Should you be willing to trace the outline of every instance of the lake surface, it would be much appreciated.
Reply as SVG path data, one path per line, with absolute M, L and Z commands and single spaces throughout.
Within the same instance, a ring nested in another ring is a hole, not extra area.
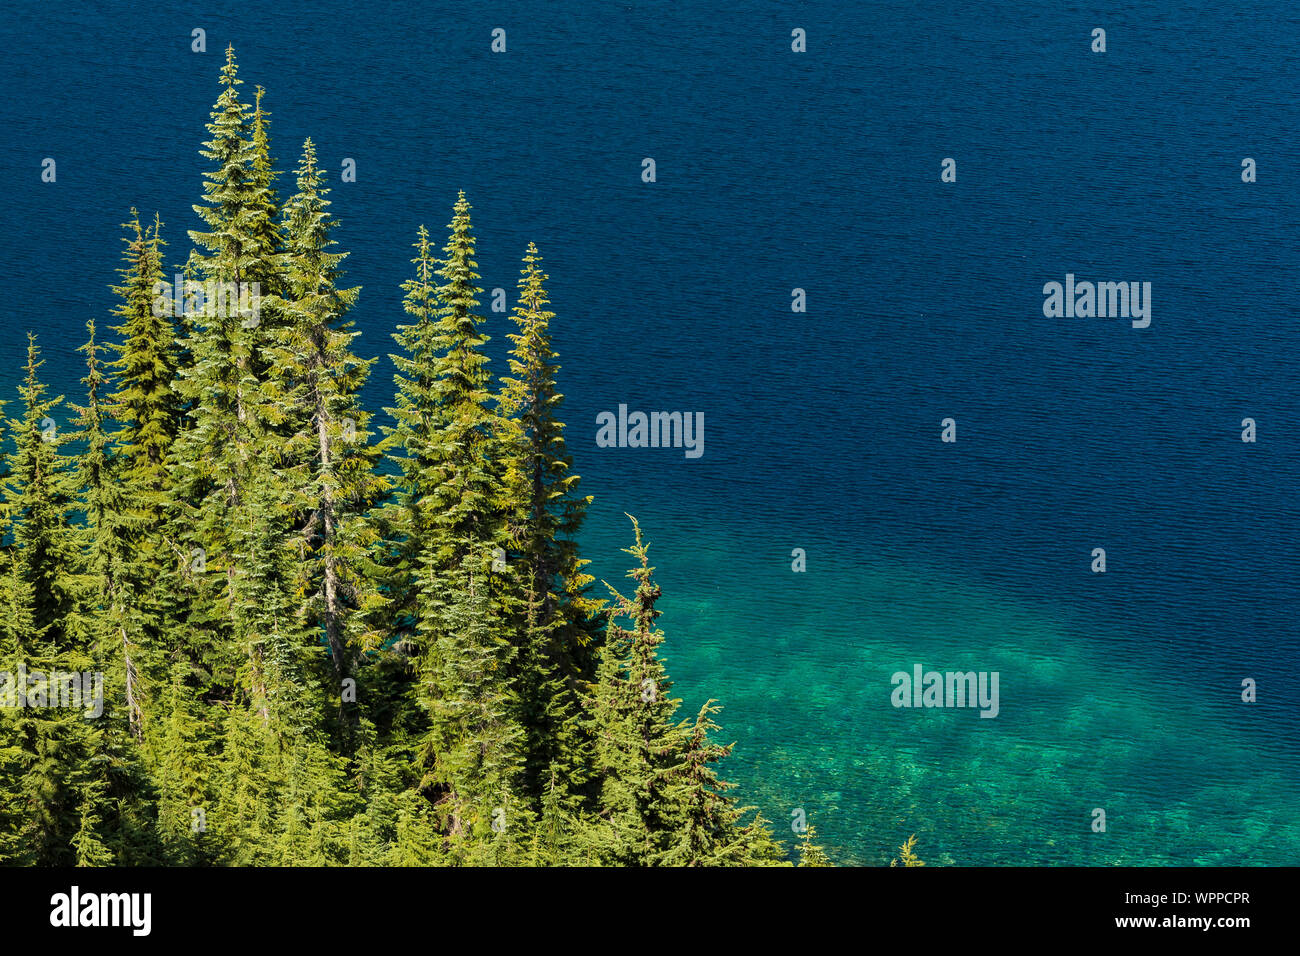
M 105 320 L 129 208 L 161 213 L 172 264 L 184 261 L 204 167 L 198 155 L 226 42 L 235 43 L 247 96 L 264 84 L 277 162 L 288 172 L 308 134 L 335 180 L 333 196 L 366 355 L 388 354 L 418 224 L 442 238 L 459 188 L 473 203 L 483 287 L 511 290 L 528 240 L 546 256 L 571 448 L 594 504 L 583 543 L 598 575 L 619 582 L 635 513 L 659 565 L 669 666 L 688 715 L 713 696 L 735 753 L 725 771 L 787 838 L 793 811 L 802 810 L 837 861 L 879 864 L 913 831 L 923 860 L 938 864 L 1294 864 L 1300 861 L 1300 636 L 1296 627 L 1300 402 L 1296 328 L 1300 8 L 1282 1 L 1196 11 L 1172 4 L 1026 4 L 733 6 L 729 4 L 425 5 L 425 13 L 324 0 L 198 16 L 173 3 L 77 10 L 22 3 L 0 30 L 11 77 L 3 104 L 0 381 L 11 398 L 29 328 L 42 337 L 49 381 L 76 401 L 84 320 Z M 596 447 L 596 415 L 619 408 L 704 413 L 705 451 Z M 1000 710 L 894 708 L 892 673 L 925 670 L 999 672 Z M 1043 285 L 1081 280 L 1151 283 L 1149 328 L 1122 318 L 1045 318 Z M 391 366 L 382 359 L 366 393 L 374 408 L 391 402 Z M 489 324 L 497 373 L 509 323 L 497 314 Z M 42 158 L 57 159 L 57 183 L 41 183 Z M 356 160 L 357 182 L 338 182 L 343 158 Z M 207 53 L 190 52 L 193 28 L 207 30 Z M 1243 418 L 1256 420 L 1258 442 L 1241 441 Z M 807 53 L 791 52 L 793 29 L 806 30 Z M 1257 681 L 1258 701 L 1241 702 L 1243 679 Z M 1106 53 L 1091 52 L 1093 28 L 1106 30 Z M 943 159 L 956 160 L 956 182 L 940 182 Z M 506 30 L 506 53 L 489 50 L 496 27 Z M 1244 158 L 1256 160 L 1257 182 L 1242 182 Z M 1097 547 L 1106 549 L 1106 574 L 1090 570 Z M 956 421 L 957 442 L 939 440 L 946 418 Z M 644 158 L 654 158 L 657 182 L 642 182 Z M 793 289 L 805 291 L 806 312 L 791 311 Z

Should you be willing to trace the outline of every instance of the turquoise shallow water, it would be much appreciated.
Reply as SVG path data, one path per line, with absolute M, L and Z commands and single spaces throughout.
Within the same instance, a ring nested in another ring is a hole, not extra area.
M 738 744 L 727 768 L 743 800 L 759 807 L 789 841 L 792 810 L 802 808 L 838 861 L 885 864 L 901 841 L 915 831 L 923 859 L 936 864 L 1288 864 L 1300 859 L 1299 763 L 1278 734 L 1270 705 L 1241 703 L 1236 674 L 1201 682 L 1160 649 L 1132 654 L 1119 636 L 1045 600 L 1018 599 L 950 569 L 890 558 L 867 561 L 810 547 L 808 572 L 793 573 L 789 557 L 770 548 L 771 536 L 706 529 L 655 534 L 653 518 L 639 513 L 659 569 L 667 659 L 687 716 L 709 695 L 722 702 L 723 737 Z M 981 719 L 975 709 L 904 709 L 891 706 L 891 674 L 917 663 L 934 670 L 999 671 L 999 716 Z M 611 516 L 590 537 L 601 541 L 623 533 Z M 1106 810 L 1106 833 L 1092 832 L 1093 809 Z M 594 564 L 604 577 L 617 565 L 602 559 Z

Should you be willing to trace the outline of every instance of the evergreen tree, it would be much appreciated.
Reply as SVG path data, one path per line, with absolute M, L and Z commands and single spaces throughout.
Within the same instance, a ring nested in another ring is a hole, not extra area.
M 174 532 L 172 548 L 179 558 L 176 585 L 189 587 L 190 607 L 185 611 L 200 659 L 213 680 L 230 683 L 237 661 L 228 652 L 237 645 L 255 646 L 238 609 L 246 604 L 236 593 L 240 555 L 235 553 L 230 533 L 248 520 L 240 515 L 248 485 L 272 481 L 277 452 L 274 429 L 282 419 L 275 383 L 268 380 L 264 352 L 265 338 L 259 296 L 277 284 L 281 260 L 267 237 L 274 234 L 277 211 L 259 151 L 253 141 L 248 106 L 240 100 L 238 72 L 232 49 L 228 49 L 203 154 L 215 167 L 205 174 L 206 204 L 193 207 L 209 230 L 189 232 L 195 246 L 188 268 L 204 286 L 202 307 L 189 302 L 190 333 L 185 346 L 191 363 L 182 373 L 177 390 L 188 407 L 190 423 L 174 444 L 170 467 L 173 477 L 170 524 Z M 183 569 L 198 552 L 206 572 L 188 577 Z M 261 668 L 255 660 L 251 678 L 258 683 Z
M 136 209 L 132 209 L 132 221 L 123 226 L 128 230 L 121 283 L 112 290 L 121 300 L 113 313 L 119 324 L 112 328 L 123 340 L 108 347 L 118 356 L 107 367 L 118 385 L 107 401 L 111 415 L 121 426 L 113 436 L 116 454 L 121 463 L 119 478 L 126 496 L 138 510 L 134 519 L 147 527 L 137 534 L 138 545 L 148 541 L 145 532 L 163 519 L 163 493 L 167 485 L 166 461 L 180 424 L 179 400 L 175 390 L 178 365 L 177 333 L 172 314 L 175 305 L 167 298 L 154 297 L 155 283 L 167 281 L 163 274 L 161 224 L 157 217 L 149 230 L 142 229 Z
M 504 378 L 501 399 L 502 451 L 507 463 L 504 492 L 510 543 L 510 561 L 522 592 L 516 624 L 518 653 L 516 672 L 525 737 L 525 788 L 536 800 L 554 787 L 550 781 L 558 769 L 562 787 L 577 789 L 590 774 L 590 756 L 581 724 L 581 690 L 595 678 L 594 652 L 598 642 L 598 613 L 603 604 L 589 597 L 590 576 L 583 569 L 588 562 L 578 556 L 577 537 L 590 497 L 577 495 L 578 477 L 573 471 L 558 415 L 563 399 L 556 386 L 557 358 L 551 346 L 549 305 L 539 251 L 531 242 L 526 251 L 513 318 L 520 331 L 511 335 L 510 376 Z
M 66 458 L 58 451 L 69 439 L 60 435 L 51 413 L 63 400 L 63 396 L 45 399 L 47 388 L 39 379 L 39 368 L 44 365 L 34 335 L 29 334 L 25 379 L 19 390 L 24 406 L 23 418 L 10 420 L 9 427 L 15 443 L 3 504 L 13 542 L 12 559 L 31 605 L 32 642 L 43 643 L 57 653 L 84 649 L 86 638 L 78 610 L 79 591 L 83 586 L 76 534 L 70 522 L 74 478 Z
M 88 342 L 79 349 L 86 355 L 86 406 L 73 406 L 77 426 L 72 440 L 82 447 L 73 473 L 83 520 L 79 527 L 86 572 L 82 593 L 87 621 L 87 655 L 101 684 L 100 710 L 90 734 L 94 755 L 86 769 L 81 828 L 74 841 L 79 865 L 105 865 L 116 860 L 126 863 L 154 861 L 157 849 L 147 804 L 152 795 L 144 762 L 135 743 L 142 735 L 142 651 L 137 651 L 142 627 L 139 606 L 145 596 L 144 571 L 129 524 L 119 478 L 120 458 L 112 453 L 101 391 L 106 383 L 99 354 L 108 349 L 97 343 L 94 321 L 87 322 Z
M 799 860 L 798 865 L 802 867 L 828 867 L 834 865 L 825 853 L 822 847 L 814 843 L 816 829 L 809 824 L 803 833 L 799 847 Z
M 4 787 L 6 799 L 17 809 L 11 822 L 18 862 L 69 866 L 77 861 L 76 837 L 86 828 L 85 809 L 94 802 L 93 777 L 86 771 L 97 745 L 96 735 L 73 704 L 59 674 L 92 671 L 87 620 L 80 605 L 84 590 L 76 531 L 71 522 L 73 474 L 60 449 L 69 439 L 59 435 L 51 413 L 63 398 L 48 399 L 38 371 L 43 364 L 34 335 L 29 334 L 24 383 L 18 388 L 23 401 L 23 416 L 8 423 L 15 442 L 3 503 L 11 540 L 5 614 L 0 624 L 0 641 L 13 663 L 11 673 L 29 675 L 16 689 L 29 703 L 4 716 L 5 764 L 13 779 Z M 96 837 L 84 836 L 87 858 L 100 858 Z
M 675 844 L 665 860 L 671 864 L 696 866 L 777 864 L 784 856 L 760 816 L 747 825 L 741 826 L 740 819 L 755 808 L 738 806 L 726 793 L 736 785 L 719 778 L 715 766 L 733 751 L 734 745 L 718 745 L 709 736 L 721 729 L 711 718 L 721 709 L 710 700 L 703 705 L 693 724 L 681 726 L 685 736 L 684 756 L 678 774 L 678 798 L 681 813 L 674 838 Z
M 88 788 L 83 797 L 79 814 L 80 818 L 79 829 L 72 842 L 75 853 L 75 865 L 94 867 L 110 866 L 113 862 L 113 854 L 103 843 L 97 831 L 102 822 L 96 808 L 98 798 L 102 798 L 102 786 L 93 786 Z
M 213 809 L 215 788 L 207 770 L 213 758 L 214 747 L 208 713 L 197 705 L 190 688 L 193 682 L 188 661 L 178 660 L 171 665 L 166 693 L 163 700 L 158 749 L 159 756 L 153 771 L 158 782 L 157 813 L 158 834 L 165 859 L 173 865 L 192 865 L 213 860 L 217 851 L 208 833 L 208 814 Z
M 288 265 L 285 261 L 284 236 L 279 219 L 280 207 L 275 185 L 279 175 L 275 170 L 270 151 L 270 113 L 262 107 L 264 89 L 257 85 L 251 125 L 251 194 L 248 232 L 253 241 L 249 253 L 249 281 L 258 282 L 262 296 L 276 296 L 284 291 Z M 234 51 L 227 51 L 232 58 Z
M 742 825 L 740 820 L 754 808 L 737 806 L 726 792 L 734 786 L 719 777 L 715 767 L 733 748 L 715 744 L 709 736 L 718 729 L 711 716 L 720 709 L 708 700 L 692 723 L 673 721 L 680 701 L 670 697 L 672 684 L 658 651 L 665 637 L 656 624 L 661 589 L 656 585 L 639 525 L 634 518 L 635 546 L 626 550 L 637 562 L 627 575 L 638 585 L 631 599 L 610 588 L 613 598 L 605 643 L 599 652 L 598 678 L 588 702 L 588 723 L 596 744 L 596 764 L 601 783 L 597 820 L 584 839 L 602 862 L 624 865 L 778 865 L 783 855 L 761 815 Z M 632 628 L 623 627 L 619 619 L 627 619 Z
M 427 780 L 444 791 L 439 804 L 444 826 L 451 837 L 462 844 L 491 841 L 518 790 L 520 733 L 514 717 L 507 671 L 512 649 L 506 637 L 492 628 L 488 567 L 492 555 L 467 553 L 455 579 L 435 574 L 432 567 L 427 568 L 425 580 L 430 592 L 458 583 L 450 605 L 440 617 L 439 629 L 429 637 L 433 652 L 421 662 L 438 666 L 436 671 L 423 671 L 423 678 L 434 692 L 428 696 L 432 728 L 424 756 L 433 765 Z M 431 592 L 426 597 L 432 605 L 438 598 Z
M 437 274 L 445 281 L 436 289 L 437 356 L 433 370 L 432 389 L 436 410 L 431 431 L 435 483 L 431 495 L 434 536 L 423 543 L 425 550 L 432 550 L 435 568 L 452 575 L 465 570 L 465 559 L 480 547 L 494 548 L 504 543 L 504 525 L 498 522 L 502 496 L 499 467 L 487 457 L 496 428 L 496 417 L 491 409 L 485 345 L 489 338 L 479 330 L 483 319 L 476 311 L 482 290 L 473 284 L 479 279 L 468 203 L 462 191 L 455 205 L 445 259 Z
M 914 833 L 899 848 L 900 857 L 891 860 L 890 866 L 917 867 L 926 865 L 914 852 L 916 840 Z
M 528 866 L 589 865 L 597 861 L 588 858 L 579 837 L 582 823 L 582 808 L 580 800 L 561 777 L 558 767 L 552 767 L 546 777 L 529 849 Z
M 597 680 L 589 705 L 591 735 L 595 741 L 596 768 L 601 778 L 598 824 L 592 835 L 598 855 L 607 863 L 625 865 L 660 865 L 666 863 L 680 817 L 677 784 L 683 753 L 682 733 L 672 718 L 680 701 L 670 697 L 672 683 L 657 652 L 664 635 L 654 624 L 660 613 L 655 606 L 660 594 L 639 525 L 634 518 L 635 546 L 625 550 L 637 563 L 627 574 L 637 584 L 633 597 L 627 598 L 608 585 L 613 598 L 605 643 L 601 650 Z M 620 625 L 619 618 L 629 619 L 631 630 Z
M 385 485 L 374 473 L 378 452 L 368 441 L 369 414 L 359 400 L 372 360 L 359 360 L 350 347 L 359 334 L 346 316 L 360 290 L 339 288 L 340 265 L 347 253 L 331 252 L 333 226 L 312 140 L 307 139 L 298 171 L 298 191 L 285 206 L 286 295 L 274 304 L 283 321 L 276 344 L 267 352 L 285 385 L 282 403 L 294 428 L 282 445 L 296 510 L 305 516 L 300 533 L 307 557 L 302 563 L 298 589 L 310 596 L 303 609 L 306 619 L 320 622 L 331 655 L 336 685 L 352 671 L 350 660 L 358 647 L 374 647 L 379 639 L 365 624 L 366 614 L 381 604 L 368 574 L 375 535 L 366 519 L 368 508 L 382 497 Z
M 77 427 L 75 439 L 85 446 L 77 459 L 75 478 L 84 522 L 80 529 L 85 541 L 83 549 L 86 566 L 85 598 L 90 608 L 90 650 L 98 668 L 107 671 L 111 698 L 125 700 L 129 729 L 138 740 L 142 737 L 142 690 L 139 652 L 143 627 L 138 609 L 144 595 L 139 567 L 133 576 L 126 573 L 128 566 L 134 566 L 137 555 L 119 475 L 121 460 L 111 452 L 105 407 L 100 394 L 105 382 L 99 354 L 107 349 L 95 341 L 95 324 L 87 322 L 88 342 L 79 349 L 86 354 L 87 374 L 82 380 L 88 393 L 85 407 L 73 406 Z
M 420 695 L 430 722 L 422 754 L 429 770 L 422 782 L 439 805 L 441 822 L 456 839 L 488 839 L 491 814 L 517 788 L 517 721 L 509 670 L 514 648 L 502 636 L 509 611 L 509 592 L 490 569 L 505 540 L 500 469 L 491 457 L 498 425 L 490 403 L 483 334 L 479 330 L 477 274 L 469 205 L 462 192 L 455 207 L 444 265 L 433 274 L 444 281 L 433 290 L 427 237 L 422 231 L 417 244 L 417 277 L 406 285 L 406 309 L 417 321 L 396 336 L 408 354 L 393 358 L 398 369 L 397 424 L 386 441 L 402 472 L 398 487 L 396 563 L 411 569 L 411 590 L 403 596 L 412 616 Z
M 431 505 L 438 480 L 437 468 L 439 457 L 435 431 L 439 410 L 435 387 L 441 338 L 436 321 L 436 284 L 438 264 L 426 228 L 421 226 L 416 237 L 415 276 L 403 283 L 403 309 L 414 321 L 398 325 L 393 337 L 402 351 L 389 356 L 396 369 L 394 407 L 384 409 L 396 425 L 382 427 L 385 436 L 379 445 L 397 472 L 392 499 L 377 515 L 386 543 L 383 589 L 386 595 L 386 610 L 393 630 L 413 635 L 419 589 L 417 582 L 421 551 L 433 533 L 435 516 Z
M 82 480 L 83 492 L 101 499 L 99 504 L 88 503 L 87 518 L 96 542 L 92 565 L 107 626 L 102 630 L 106 660 L 117 659 L 132 732 L 142 738 L 151 682 L 157 679 L 165 626 L 163 605 L 153 587 L 173 561 L 163 532 L 169 480 L 166 461 L 179 428 L 180 410 L 175 388 L 177 372 L 176 333 L 168 297 L 155 298 L 155 284 L 163 281 L 161 224 L 156 216 L 151 230 L 142 229 L 137 211 L 132 208 L 132 220 L 124 226 L 127 232 L 121 283 L 113 289 L 120 301 L 114 311 L 121 343 L 108 345 L 117 358 L 106 366 L 118 386 L 105 400 L 103 414 L 92 414 L 85 424 L 91 469 Z M 112 476 L 103 481 L 102 442 L 90 436 L 93 431 L 107 427 L 106 415 L 119 424 L 112 436 Z M 109 642 L 117 646 L 115 655 L 106 653 Z

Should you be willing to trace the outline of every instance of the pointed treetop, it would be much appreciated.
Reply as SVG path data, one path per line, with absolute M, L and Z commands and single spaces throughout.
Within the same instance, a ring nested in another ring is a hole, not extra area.
M 45 364 L 45 360 L 40 358 L 40 350 L 37 341 L 37 334 L 28 331 L 28 342 L 26 372 L 26 382 L 28 386 L 36 386 L 39 390 L 37 394 L 44 391 L 45 387 L 40 383 L 37 377 L 37 370 Z
M 220 82 L 223 85 L 232 87 L 244 83 L 237 76 L 238 68 L 233 47 L 233 45 L 227 45 L 225 64 L 222 68 Z

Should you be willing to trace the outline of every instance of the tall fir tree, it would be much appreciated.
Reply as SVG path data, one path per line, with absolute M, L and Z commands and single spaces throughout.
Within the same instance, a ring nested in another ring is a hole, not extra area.
M 118 428 L 111 434 L 113 467 L 111 486 L 96 493 L 113 498 L 102 519 L 93 520 L 100 554 L 94 562 L 105 612 L 112 620 L 104 639 L 116 642 L 130 726 L 137 738 L 143 736 L 152 684 L 163 680 L 160 672 L 166 613 L 153 585 L 172 562 L 162 527 L 167 514 L 168 456 L 180 426 L 180 409 L 175 390 L 178 360 L 170 297 L 155 297 L 155 283 L 167 283 L 163 275 L 161 223 L 156 215 L 151 229 L 142 228 L 137 211 L 132 208 L 132 220 L 123 226 L 127 232 L 121 283 L 112 289 L 120 300 L 113 313 L 120 342 L 108 346 L 117 357 L 105 367 L 117 385 L 105 400 L 105 414 L 115 420 Z
M 232 49 L 228 49 L 203 155 L 214 167 L 205 173 L 205 204 L 193 207 L 209 229 L 189 232 L 195 246 L 187 268 L 203 286 L 202 303 L 187 302 L 189 333 L 185 346 L 188 360 L 177 388 L 190 420 L 173 445 L 169 466 L 172 476 L 169 520 L 175 591 L 187 597 L 182 613 L 196 672 L 206 684 L 233 690 L 237 670 L 244 675 L 245 694 L 266 697 L 259 644 L 246 611 L 261 586 L 247 581 L 248 555 L 239 551 L 240 539 L 247 543 L 251 521 L 247 490 L 254 485 L 277 486 L 281 449 L 277 429 L 284 424 L 283 391 L 264 354 L 272 321 L 264 322 L 260 296 L 279 287 L 282 258 L 275 240 L 277 211 L 270 179 L 265 113 L 259 109 L 254 118 L 237 92 L 241 82 Z M 287 530 L 293 518 L 284 492 L 263 488 L 257 520 L 276 519 L 278 529 Z M 239 651 L 254 654 L 249 668 L 240 668 Z M 279 496 L 280 509 L 269 509 L 266 504 Z
M 112 290 L 120 300 L 113 313 L 118 324 L 112 328 L 122 341 L 108 345 L 116 357 L 107 367 L 118 387 L 107 399 L 108 410 L 119 426 L 112 437 L 121 466 L 120 480 L 129 498 L 139 510 L 137 521 L 154 526 L 163 518 L 163 493 L 167 485 L 167 456 L 181 424 L 181 409 L 175 389 L 179 361 L 174 310 L 176 306 L 169 297 L 155 296 L 155 283 L 168 283 L 163 273 L 161 222 L 156 216 L 151 229 L 142 228 L 137 211 L 132 209 L 132 220 L 123 226 L 127 231 L 121 282 Z
M 505 530 L 501 468 L 491 457 L 499 427 L 492 408 L 478 305 L 477 268 L 469 205 L 462 191 L 456 203 L 442 267 L 434 273 L 443 282 L 433 289 L 427 238 L 422 232 L 417 248 L 417 278 L 407 285 L 406 309 L 417 321 L 396 336 L 408 354 L 393 357 L 398 368 L 397 425 L 385 443 L 403 471 L 399 482 L 398 561 L 411 570 L 410 611 L 420 697 L 430 720 L 423 755 L 428 770 L 421 784 L 439 804 L 443 824 L 454 836 L 484 838 L 492 801 L 502 801 L 519 786 L 513 761 L 519 731 L 509 669 L 514 647 L 503 636 L 510 611 L 508 578 L 496 557 L 504 552 Z
M 362 360 L 351 350 L 358 333 L 348 315 L 360 289 L 339 287 L 344 253 L 332 251 L 334 223 L 311 139 L 306 140 L 297 174 L 297 191 L 285 206 L 285 294 L 274 305 L 283 322 L 268 354 L 284 385 L 283 406 L 293 427 L 282 446 L 296 511 L 302 516 L 299 534 L 304 552 L 297 589 L 308 596 L 301 611 L 309 621 L 319 622 L 330 652 L 336 689 L 353 673 L 352 660 L 359 649 L 376 647 L 380 639 L 369 622 L 382 601 L 372 584 L 370 553 L 377 537 L 367 519 L 369 508 L 383 498 L 387 484 L 374 472 L 379 452 L 369 441 L 369 415 L 359 396 L 374 360 Z
M 660 595 L 639 524 L 633 519 L 635 545 L 623 550 L 637 562 L 627 575 L 637 584 L 631 599 L 607 585 L 612 595 L 606 639 L 599 656 L 598 674 L 589 703 L 589 728 L 595 743 L 596 768 L 600 778 L 599 815 L 592 836 L 595 851 L 605 863 L 621 865 L 663 865 L 668 859 L 679 818 L 677 779 L 683 759 L 683 738 L 673 718 L 680 701 L 671 698 L 672 683 L 657 650 L 665 638 L 655 623 L 661 612 L 655 607 Z M 619 619 L 627 619 L 632 627 L 623 627 Z
M 426 227 L 420 226 L 415 244 L 414 276 L 403 283 L 403 309 L 412 321 L 398 325 L 393 337 L 401 351 L 389 356 L 396 369 L 394 406 L 384 409 L 394 422 L 394 426 L 380 426 L 385 436 L 379 445 L 396 472 L 392 497 L 375 516 L 385 539 L 383 591 L 387 599 L 384 609 L 391 631 L 413 638 L 417 616 L 419 556 L 433 533 L 436 516 L 432 505 L 439 478 L 438 469 L 440 457 L 435 428 L 440 414 L 435 385 L 442 337 L 436 319 L 438 262 Z
M 88 341 L 79 349 L 86 356 L 86 405 L 74 407 L 76 429 L 71 439 L 80 449 L 73 474 L 82 519 L 77 528 L 81 535 L 88 640 L 87 653 L 99 678 L 102 696 L 91 736 L 94 753 L 86 768 L 81 827 L 74 841 L 79 865 L 105 865 L 112 862 L 157 862 L 157 848 L 149 806 L 153 794 L 138 742 L 143 735 L 142 672 L 147 666 L 143 644 L 140 605 L 145 596 L 144 571 L 130 523 L 120 478 L 121 458 L 111 449 L 109 424 L 103 392 L 107 384 L 101 354 L 109 349 L 97 342 L 95 322 L 87 321 Z
M 515 671 L 525 738 L 525 789 L 538 802 L 558 785 L 577 792 L 591 773 L 590 754 L 581 720 L 581 693 L 595 677 L 595 652 L 600 636 L 599 613 L 604 603 L 590 597 L 591 576 L 583 570 L 588 562 L 579 556 L 577 539 L 590 497 L 578 494 L 579 475 L 574 474 L 559 415 L 564 396 L 557 390 L 558 359 L 551 345 L 549 300 L 537 247 L 531 242 L 526 251 L 513 318 L 519 330 L 511 335 L 510 375 L 504 378 L 500 401 L 501 453 L 505 460 L 504 495 L 512 565 L 521 595 L 514 625 L 518 650 Z
M 493 841 L 503 826 L 521 829 L 511 817 L 524 811 L 518 803 L 520 732 L 516 719 L 508 669 L 513 650 L 506 636 L 494 628 L 489 588 L 491 552 L 467 553 L 454 579 L 428 567 L 424 579 L 429 592 L 440 591 L 455 581 L 450 604 L 439 616 L 439 630 L 432 638 L 435 653 L 426 655 L 421 664 L 439 669 L 421 671 L 433 725 L 424 754 L 431 768 L 427 781 L 438 787 L 441 818 L 457 853 L 473 854 L 476 846 Z M 427 593 L 430 604 L 448 600 L 440 594 Z
M 31 600 L 33 639 L 45 643 L 58 653 L 86 647 L 87 637 L 79 605 L 84 585 L 77 536 L 71 521 L 75 480 L 69 460 L 59 452 L 71 437 L 60 433 L 52 414 L 64 397 L 46 398 L 47 388 L 40 379 L 39 370 L 44 364 L 35 336 L 29 333 L 25 378 L 19 389 L 24 408 L 22 418 L 9 420 L 9 429 L 15 445 L 4 495 L 5 514 L 13 544 L 13 560 Z
M 66 685 L 54 675 L 94 672 L 78 533 L 72 522 L 75 474 L 61 449 L 72 436 L 60 435 L 53 414 L 63 397 L 50 399 L 38 372 L 44 364 L 34 335 L 29 334 L 24 380 L 19 389 L 23 407 L 22 417 L 8 422 L 14 445 L 4 497 L 4 511 L 10 538 L 9 569 L 4 620 L 0 622 L 0 642 L 12 660 L 12 673 L 20 676 L 16 690 L 28 703 L 3 716 L 6 772 L 14 776 L 3 788 L 7 802 L 18 808 L 13 822 L 18 850 L 16 861 L 44 865 L 72 865 L 78 861 L 77 839 L 94 808 L 96 778 L 88 769 L 99 742 L 94 729 L 70 703 Z M 97 836 L 81 836 L 89 856 L 98 859 Z
M 829 867 L 834 865 L 821 846 L 814 842 L 816 838 L 815 828 L 809 824 L 802 835 L 798 846 L 799 852 L 798 867 Z
M 626 551 L 637 563 L 627 574 L 637 585 L 630 599 L 610 587 L 613 598 L 605 645 L 601 648 L 597 682 L 588 700 L 588 718 L 601 785 L 597 817 L 582 840 L 599 859 L 610 864 L 664 866 L 737 865 L 781 865 L 783 853 L 760 814 L 743 825 L 740 820 L 754 808 L 738 806 L 727 793 L 734 785 L 720 778 L 716 767 L 733 749 L 714 743 L 710 735 L 719 729 L 711 717 L 719 710 L 712 700 L 706 702 L 693 722 L 674 722 L 680 700 L 670 697 L 672 684 L 659 652 L 665 636 L 655 623 L 661 612 L 655 607 L 661 595 L 639 524 L 632 518 L 636 543 Z
M 765 820 L 757 813 L 747 824 L 740 821 L 756 808 L 739 806 L 727 792 L 736 786 L 718 776 L 717 765 L 733 752 L 734 744 L 719 745 L 711 737 L 721 729 L 712 718 L 720 709 L 711 699 L 703 705 L 692 724 L 681 726 L 685 736 L 684 751 L 677 782 L 677 797 L 681 812 L 674 839 L 675 844 L 666 858 L 667 863 L 690 866 L 782 865 L 785 861 L 783 849 L 773 838 Z

